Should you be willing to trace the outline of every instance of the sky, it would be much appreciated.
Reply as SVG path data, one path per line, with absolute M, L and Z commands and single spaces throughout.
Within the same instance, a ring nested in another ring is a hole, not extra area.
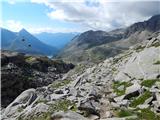
M 152 16 L 160 13 L 160 0 L 1 0 L 1 13 L 2 11 L 0 22 L 0 27 L 8 29 L 12 31 L 17 32 L 24 28 L 30 32 L 33 33 L 50 32 L 48 33 L 65 32 L 83 32 L 89 30 L 101 30 L 108 31 L 120 28 L 126 27 L 136 22 L 146 20 Z

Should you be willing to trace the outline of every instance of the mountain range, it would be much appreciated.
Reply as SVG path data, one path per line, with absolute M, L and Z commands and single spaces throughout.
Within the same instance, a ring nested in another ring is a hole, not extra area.
M 17 33 L 13 32 L 3 28 L 1 28 L 1 49 L 6 50 L 15 51 L 23 53 L 33 54 L 38 55 L 53 55 L 53 56 L 57 54 L 58 50 L 58 49 L 52 46 L 46 44 L 42 42 L 34 36 L 27 31 L 28 30 L 23 29 L 21 30 Z
M 43 42 L 49 45 L 51 45 L 59 49 L 61 49 L 72 40 L 75 36 L 79 34 L 80 33 L 73 32 L 75 33 L 53 33 L 41 32 L 43 33 L 34 34 L 34 36 Z
M 57 57 L 66 61 L 71 61 L 75 63 L 80 62 L 88 61 L 96 63 L 102 61 L 107 58 L 110 57 L 112 57 L 126 50 L 131 46 L 141 42 L 149 37 L 152 33 L 157 32 L 160 30 L 160 15 L 156 15 L 154 16 L 153 16 L 149 19 L 145 21 L 136 23 L 128 27 L 120 29 L 117 29 L 109 32 L 103 31 L 92 31 L 94 30 L 87 31 L 81 34 L 76 36 L 60 53 Z

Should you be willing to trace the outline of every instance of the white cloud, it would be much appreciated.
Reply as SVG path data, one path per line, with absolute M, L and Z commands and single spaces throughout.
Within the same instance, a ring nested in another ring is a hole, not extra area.
M 6 28 L 7 28 L 13 31 L 17 32 L 23 28 L 24 27 L 20 21 L 11 20 L 7 20 L 6 23 Z
M 138 21 L 142 21 L 150 17 L 155 14 L 159 14 L 160 12 L 159 8 L 160 2 L 160 1 L 152 0 L 119 0 L 117 3 L 117 0 L 76 0 L 78 1 L 72 0 L 31 0 L 31 2 L 38 3 L 42 3 L 49 7 L 53 9 L 53 11 L 49 12 L 47 15 L 52 19 L 57 19 L 57 20 L 79 23 L 89 28 L 94 29 L 110 30 L 115 28 L 127 26 L 134 23 Z
M 31 27 L 26 29 L 31 33 L 36 34 L 44 32 L 53 33 L 61 32 L 64 33 L 78 32 L 82 32 L 86 30 L 87 29 L 85 29 L 81 28 L 83 29 L 78 29 L 78 30 L 74 28 L 75 29 L 71 28 L 70 29 L 66 28 L 59 28 L 45 27 L 38 27 L 40 28 L 35 27 Z

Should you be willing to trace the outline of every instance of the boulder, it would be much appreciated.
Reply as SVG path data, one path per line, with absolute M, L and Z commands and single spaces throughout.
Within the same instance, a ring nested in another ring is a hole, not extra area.
M 131 86 L 126 88 L 125 95 L 124 99 L 129 99 L 133 97 L 139 96 L 139 95 L 141 92 L 141 86 L 137 83 L 133 83 L 135 84 Z
M 52 120 L 88 120 L 86 118 L 79 114 L 75 112 L 71 111 L 66 111 L 68 112 L 59 112 L 52 114 L 51 119 Z
M 35 89 L 29 89 L 23 92 L 5 109 L 3 116 L 7 116 L 15 114 L 17 111 L 18 113 L 18 110 L 20 107 L 24 109 L 25 108 L 30 105 L 36 100 L 37 96 L 35 93 Z

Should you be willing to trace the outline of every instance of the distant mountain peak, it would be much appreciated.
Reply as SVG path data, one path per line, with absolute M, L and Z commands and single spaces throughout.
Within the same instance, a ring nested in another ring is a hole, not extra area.
M 23 35 L 24 34 L 30 34 L 26 29 L 22 28 L 19 32 L 19 34 Z

